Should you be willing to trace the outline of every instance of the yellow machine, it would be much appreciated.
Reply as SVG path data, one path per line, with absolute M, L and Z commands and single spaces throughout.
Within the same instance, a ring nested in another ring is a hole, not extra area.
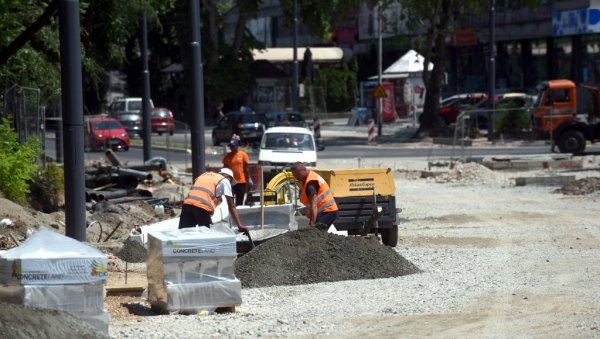
M 360 169 L 312 169 L 320 175 L 328 184 L 332 191 L 339 209 L 339 216 L 334 224 L 337 230 L 347 230 L 349 234 L 356 235 L 381 234 L 383 244 L 396 247 L 398 239 L 398 210 L 396 206 L 395 192 L 396 188 L 391 169 L 387 168 L 362 168 Z M 291 203 L 299 206 L 298 196 L 300 191 L 299 186 L 291 172 L 284 170 L 271 179 L 265 187 L 265 204 L 278 204 Z

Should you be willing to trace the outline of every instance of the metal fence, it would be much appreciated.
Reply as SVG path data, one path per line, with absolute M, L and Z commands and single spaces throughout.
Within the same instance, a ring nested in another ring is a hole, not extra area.
M 24 143 L 28 138 L 33 136 L 39 138 L 42 142 L 44 139 L 44 128 L 45 126 L 44 113 L 40 106 L 40 89 L 32 88 L 12 84 L 5 89 L 2 116 L 6 118 L 11 117 L 14 122 L 14 126 L 19 138 L 19 142 Z

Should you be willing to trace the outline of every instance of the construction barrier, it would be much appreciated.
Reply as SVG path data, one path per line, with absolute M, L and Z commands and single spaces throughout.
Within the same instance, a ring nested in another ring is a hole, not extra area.
M 368 122 L 368 144 L 370 145 L 374 145 L 375 143 L 375 128 L 374 119 L 369 119 Z
M 314 116 L 316 117 L 313 117 L 313 132 L 315 140 L 316 143 L 319 144 L 321 140 L 320 123 L 318 116 Z

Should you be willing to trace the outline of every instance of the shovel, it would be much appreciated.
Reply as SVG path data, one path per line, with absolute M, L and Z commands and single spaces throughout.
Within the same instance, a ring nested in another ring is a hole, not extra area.
M 255 245 L 252 239 L 250 234 L 249 229 L 247 226 L 239 226 L 238 229 L 238 231 L 242 233 L 248 237 L 252 249 L 255 248 Z

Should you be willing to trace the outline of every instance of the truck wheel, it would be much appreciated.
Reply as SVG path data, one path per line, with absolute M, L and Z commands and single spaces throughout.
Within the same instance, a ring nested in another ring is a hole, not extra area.
M 576 130 L 567 130 L 561 134 L 557 141 L 557 145 L 561 153 L 569 153 L 578 154 L 582 153 L 585 149 L 586 145 L 586 140 L 583 134 Z
M 398 241 L 398 227 L 397 225 L 393 225 L 391 226 L 393 227 L 389 228 L 380 229 L 380 233 L 382 238 L 382 243 L 387 246 L 394 247 L 397 245 Z
M 212 140 L 213 146 L 219 146 L 220 144 L 220 143 L 216 135 L 215 134 L 214 132 L 212 135 Z

